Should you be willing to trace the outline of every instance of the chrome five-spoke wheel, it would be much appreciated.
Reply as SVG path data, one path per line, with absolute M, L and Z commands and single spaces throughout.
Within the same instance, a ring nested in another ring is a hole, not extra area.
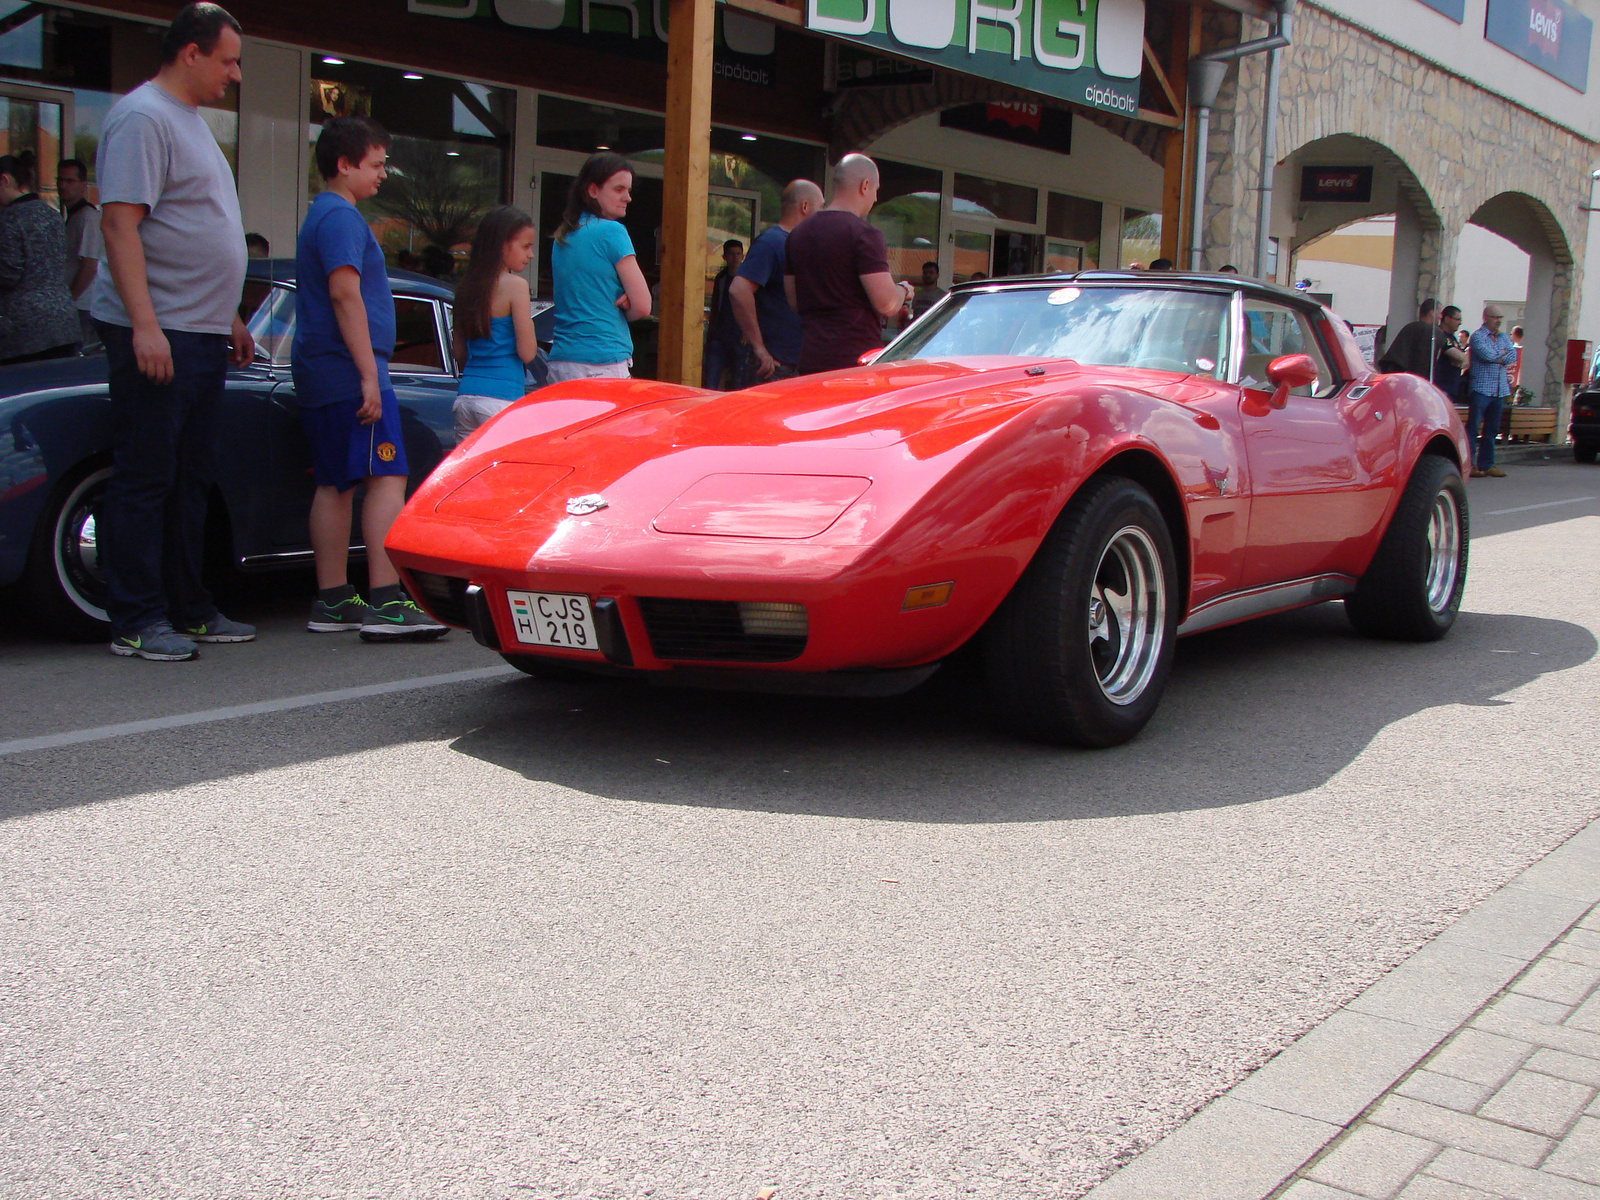
M 1460 567 L 1460 512 L 1454 495 L 1449 489 L 1441 489 L 1436 494 L 1429 516 L 1427 539 L 1429 557 L 1426 582 L 1426 596 L 1429 609 L 1435 613 L 1443 612 L 1451 601 Z
M 1088 635 L 1090 652 L 1100 690 L 1114 704 L 1125 705 L 1135 701 L 1146 690 L 1160 660 L 1165 636 L 1167 600 L 1166 585 L 1159 554 L 1148 532 L 1132 524 L 1116 532 L 1104 550 L 1094 576 L 1088 610 Z

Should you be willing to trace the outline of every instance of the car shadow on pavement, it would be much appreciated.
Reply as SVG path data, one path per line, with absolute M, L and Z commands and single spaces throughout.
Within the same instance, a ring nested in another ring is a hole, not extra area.
M 1449 639 L 1428 646 L 1367 641 L 1354 634 L 1335 603 L 1184 640 L 1166 697 L 1150 726 L 1132 744 L 1106 751 L 1079 751 L 1023 742 L 989 721 L 976 663 L 958 662 L 913 694 L 889 700 L 808 699 L 670 689 L 607 681 L 556 685 L 518 677 L 260 715 L 0 757 L 0 821 L 416 743 L 434 742 L 524 777 L 623 801 L 934 823 L 1039 821 L 1212 808 L 1286 795 L 1317 787 L 1347 765 L 1387 726 L 1430 708 L 1449 704 L 1496 705 L 1522 684 L 1590 661 L 1600 647 L 1587 627 L 1517 615 L 1465 613 Z
M 987 720 L 976 670 L 960 667 L 895 700 L 817 700 L 671 690 L 612 683 L 508 685 L 497 717 L 452 744 L 455 750 L 533 779 L 619 800 L 886 820 L 956 823 L 1055 820 L 1218 807 L 1287 795 L 1317 787 L 1347 765 L 1388 725 L 1438 705 L 1505 705 L 1504 695 L 1544 674 L 1569 669 L 1595 657 L 1597 639 L 1582 625 L 1525 616 L 1466 613 L 1446 641 L 1425 645 L 1373 642 L 1355 635 L 1335 603 L 1184 640 L 1168 692 L 1153 722 L 1136 741 L 1114 750 L 1084 752 L 1021 742 Z

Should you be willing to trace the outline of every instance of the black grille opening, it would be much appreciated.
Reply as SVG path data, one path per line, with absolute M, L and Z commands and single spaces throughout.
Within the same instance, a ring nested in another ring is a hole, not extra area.
M 641 597 L 638 602 L 655 657 L 665 660 L 741 662 L 783 662 L 795 660 L 804 652 L 807 642 L 806 613 L 800 605 Z
M 470 626 L 466 593 L 469 581 L 467 579 L 414 570 L 409 572 L 414 599 L 434 617 L 452 626 L 466 628 Z

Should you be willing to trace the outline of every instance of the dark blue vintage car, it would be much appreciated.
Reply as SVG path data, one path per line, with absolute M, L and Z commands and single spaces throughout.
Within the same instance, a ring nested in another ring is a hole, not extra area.
M 66 638 L 92 640 L 109 636 L 103 605 L 105 590 L 97 559 L 95 514 L 110 468 L 110 416 L 104 355 L 91 354 L 76 358 L 0 368 L 0 587 L 15 591 L 42 623 Z M 291 566 L 311 561 L 306 519 L 313 490 L 309 453 L 295 403 L 288 361 L 294 328 L 294 263 L 287 260 L 252 261 L 243 297 L 258 355 L 253 365 L 229 371 L 220 427 L 219 473 L 208 516 L 208 543 L 214 559 L 246 571 Z M 450 350 L 450 289 L 424 276 L 394 271 L 390 280 L 395 297 L 397 337 L 390 375 L 399 399 L 412 491 L 455 444 L 452 416 L 457 377 Z M 540 338 L 549 338 L 547 305 L 536 301 Z M 360 554 L 359 510 L 352 536 Z

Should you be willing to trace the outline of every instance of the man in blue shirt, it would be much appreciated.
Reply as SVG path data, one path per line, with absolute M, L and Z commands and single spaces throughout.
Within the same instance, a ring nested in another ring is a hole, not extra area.
M 296 328 L 291 363 L 302 423 L 311 446 L 315 489 L 309 518 L 319 592 L 307 627 L 315 633 L 359 629 L 363 641 L 432 640 L 448 631 L 408 600 L 382 544 L 404 503 L 408 471 L 397 399 L 389 383 L 388 364 L 395 343 L 395 316 L 384 257 L 357 204 L 374 196 L 386 175 L 387 132 L 368 118 L 340 117 L 325 123 L 314 152 L 326 189 L 313 200 L 297 240 Z M 361 524 L 368 557 L 369 600 L 361 599 L 347 577 L 353 494 L 357 484 L 366 484 Z
M 1516 361 L 1517 351 L 1509 336 L 1500 332 L 1504 314 L 1497 306 L 1489 305 L 1483 311 L 1483 325 L 1470 336 L 1467 384 L 1469 411 L 1467 426 L 1469 445 L 1475 446 L 1475 459 L 1471 477 L 1504 477 L 1506 473 L 1494 465 L 1494 440 L 1499 428 L 1504 405 L 1511 395 L 1510 368 Z
M 785 249 L 789 233 L 824 204 L 821 188 L 809 180 L 795 179 L 783 190 L 779 221 L 756 238 L 728 290 L 728 302 L 746 340 L 748 352 L 735 386 L 748 387 L 759 381 L 788 378 L 796 374 L 801 338 L 799 317 L 789 305 L 784 291 Z

